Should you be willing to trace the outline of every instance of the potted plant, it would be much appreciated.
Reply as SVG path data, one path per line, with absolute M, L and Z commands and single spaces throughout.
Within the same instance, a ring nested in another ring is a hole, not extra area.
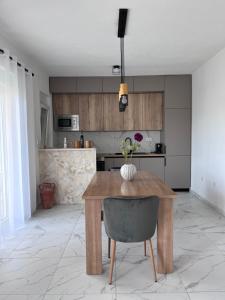
M 133 179 L 137 171 L 136 167 L 132 162 L 133 155 L 140 147 L 141 146 L 140 143 L 142 141 L 143 137 L 141 133 L 136 133 L 134 136 L 134 142 L 130 142 L 130 140 L 122 140 L 120 146 L 121 152 L 125 160 L 125 164 L 123 164 L 120 170 L 120 173 L 123 179 L 124 179 L 128 181 L 134 180 Z

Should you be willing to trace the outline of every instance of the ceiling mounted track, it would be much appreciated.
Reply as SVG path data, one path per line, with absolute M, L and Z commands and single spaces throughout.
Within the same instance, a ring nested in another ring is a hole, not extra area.
M 119 14 L 118 31 L 118 36 L 119 38 L 123 38 L 125 34 L 126 29 L 126 25 L 127 19 L 128 9 L 119 9 Z

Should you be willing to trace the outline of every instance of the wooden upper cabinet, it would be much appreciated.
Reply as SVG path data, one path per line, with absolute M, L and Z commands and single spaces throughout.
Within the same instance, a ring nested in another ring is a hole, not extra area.
M 119 112 L 119 107 L 118 94 L 105 94 L 103 95 L 104 109 L 104 131 L 118 131 L 123 130 L 124 120 L 124 114 L 123 112 Z
M 124 114 L 124 127 L 123 125 L 124 130 L 141 130 L 142 126 L 142 107 L 141 98 L 140 94 L 129 94 L 128 97 L 128 106 L 123 114 Z
M 104 127 L 104 117 L 103 100 L 103 96 L 99 94 L 92 94 L 90 95 L 89 96 L 89 113 L 90 127 L 90 131 L 103 131 Z
M 102 95 L 98 94 L 80 94 L 82 95 L 78 95 L 79 103 L 79 112 L 80 126 L 80 130 L 85 131 L 103 131 L 103 99 Z
M 129 94 L 128 102 L 128 106 L 124 114 L 124 130 L 162 130 L 162 122 L 163 116 L 162 118 L 163 106 L 163 93 L 145 93 L 141 94 L 139 93 L 137 94 Z
M 119 107 L 118 94 L 113 93 L 101 94 L 84 94 L 53 94 L 53 106 L 54 114 L 61 115 L 79 114 L 80 130 L 85 131 L 112 131 L 135 130 L 162 130 L 162 123 L 163 93 L 147 93 L 129 94 L 128 99 L 128 106 L 124 112 L 119 112 Z
M 79 114 L 79 107 L 78 98 L 76 94 L 53 94 L 52 98 L 53 104 L 53 110 L 55 114 L 60 115 L 67 115 L 67 114 L 71 115 L 75 114 Z
M 89 114 L 89 96 L 88 94 L 84 94 L 82 95 L 78 95 L 79 103 L 79 127 L 81 131 L 89 131 L 90 127 Z
M 161 93 L 148 93 L 144 94 L 139 94 L 141 104 L 142 108 L 142 119 L 141 128 L 139 129 L 146 130 L 161 130 L 163 126 L 163 94 Z

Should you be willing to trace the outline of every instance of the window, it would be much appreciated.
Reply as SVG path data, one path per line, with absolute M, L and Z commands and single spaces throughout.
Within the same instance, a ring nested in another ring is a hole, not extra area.
M 7 210 L 6 191 L 6 184 L 5 180 L 6 176 L 5 171 L 5 167 L 4 148 L 5 143 L 4 140 L 4 121 L 3 116 L 4 112 L 3 103 L 3 91 L 5 88 L 3 80 L 3 68 L 1 68 L 0 71 L 0 223 L 4 222 L 7 218 Z

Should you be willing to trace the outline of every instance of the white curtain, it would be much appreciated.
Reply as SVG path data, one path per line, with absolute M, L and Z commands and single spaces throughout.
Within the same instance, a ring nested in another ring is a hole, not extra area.
M 16 58 L 9 60 L 9 54 L 6 50 L 4 55 L 0 55 L 0 240 L 3 241 L 3 238 L 14 234 L 16 229 L 21 228 L 25 222 L 31 215 L 30 185 L 29 162 L 28 132 L 27 113 L 28 101 L 33 101 L 32 94 L 27 92 L 32 90 L 32 81 L 31 74 L 25 73 L 24 67 L 17 67 Z M 29 89 L 27 85 L 31 85 Z

